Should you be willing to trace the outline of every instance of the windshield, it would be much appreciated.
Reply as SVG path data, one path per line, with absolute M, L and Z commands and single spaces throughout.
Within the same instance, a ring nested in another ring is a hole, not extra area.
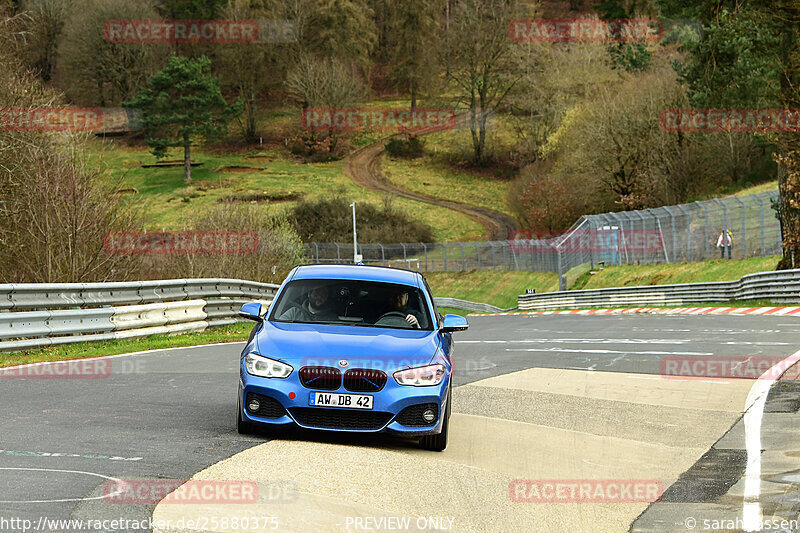
M 269 320 L 277 322 L 337 324 L 387 328 L 433 330 L 433 323 L 422 291 L 416 287 L 397 284 L 367 281 L 326 279 L 295 280 L 286 286 L 272 310 Z

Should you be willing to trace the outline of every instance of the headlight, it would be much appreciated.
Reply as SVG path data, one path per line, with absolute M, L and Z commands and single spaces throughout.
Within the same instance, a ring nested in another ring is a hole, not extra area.
M 255 376 L 271 378 L 285 378 L 289 376 L 293 370 L 292 366 L 260 355 L 255 353 L 248 353 L 245 357 L 245 365 L 248 373 Z
M 393 374 L 394 378 L 399 385 L 414 386 L 431 386 L 439 384 L 445 376 L 445 366 L 441 364 L 436 364 L 427 366 L 419 367 L 398 371 Z

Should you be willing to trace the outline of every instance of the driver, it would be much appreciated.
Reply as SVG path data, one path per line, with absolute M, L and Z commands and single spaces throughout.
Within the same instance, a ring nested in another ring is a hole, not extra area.
M 404 290 L 400 290 L 391 293 L 388 300 L 389 302 L 389 311 L 382 316 L 392 313 L 398 313 L 405 314 L 405 320 L 414 328 L 420 328 L 419 320 L 415 315 L 410 312 L 406 313 L 406 309 L 409 298 L 409 292 Z
M 334 311 L 330 309 L 329 303 L 330 292 L 328 286 L 322 285 L 313 287 L 309 292 L 308 296 L 301 306 L 294 306 L 280 316 L 278 320 L 306 322 L 333 321 L 338 320 L 338 316 Z

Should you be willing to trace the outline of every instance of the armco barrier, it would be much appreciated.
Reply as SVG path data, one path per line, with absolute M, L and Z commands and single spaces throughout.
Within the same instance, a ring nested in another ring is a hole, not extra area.
M 447 307 L 457 309 L 478 313 L 495 313 L 499 312 L 510 311 L 510 309 L 504 309 L 484 303 L 466 301 L 447 297 L 435 297 L 434 299 L 437 306 Z
M 269 305 L 279 286 L 243 280 L 210 278 L 128 282 L 59 284 L 0 284 L 0 351 L 16 351 L 52 345 L 138 337 L 156 334 L 175 334 L 190 331 L 199 331 L 211 326 L 230 324 L 240 320 L 237 313 L 242 304 L 248 301 L 259 301 Z
M 589 307 L 650 306 L 683 306 L 703 303 L 756 300 L 767 300 L 779 303 L 800 303 L 800 269 L 749 274 L 736 281 L 642 286 L 566 291 L 528 295 L 518 295 L 519 310 L 545 310 Z

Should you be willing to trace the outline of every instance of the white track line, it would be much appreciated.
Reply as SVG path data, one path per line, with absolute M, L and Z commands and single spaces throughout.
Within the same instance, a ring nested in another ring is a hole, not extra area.
M 760 531 L 762 519 L 760 501 L 761 477 L 761 428 L 765 404 L 771 387 L 789 368 L 800 360 L 800 351 L 797 352 L 776 364 L 763 374 L 751 388 L 747 398 L 744 417 L 747 459 L 743 503 L 743 517 L 744 530 L 749 532 Z
M 51 503 L 80 502 L 90 500 L 98 500 L 111 497 L 120 494 L 124 489 L 122 480 L 101 474 L 90 472 L 72 470 L 50 469 L 19 467 L 0 467 L 0 470 L 31 471 L 36 472 L 46 472 L 65 473 L 80 474 L 98 477 L 117 483 L 119 488 L 112 494 L 104 494 L 100 496 L 90 497 L 62 499 L 40 500 L 0 501 L 0 503 L 8 504 L 9 503 Z

